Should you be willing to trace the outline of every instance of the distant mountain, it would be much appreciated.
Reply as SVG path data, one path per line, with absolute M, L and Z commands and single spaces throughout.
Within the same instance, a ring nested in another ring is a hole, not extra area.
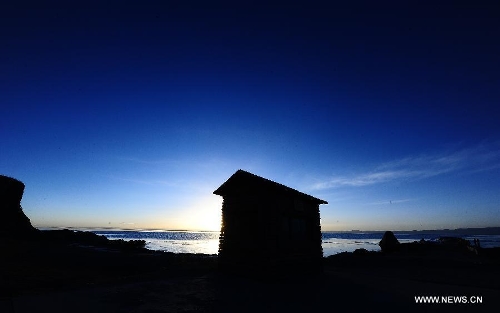
M 430 234 L 434 233 L 445 234 L 452 236 L 480 235 L 500 235 L 500 227 L 486 227 L 484 228 L 465 228 L 451 229 L 429 230 L 413 230 L 412 233 L 414 234 L 423 233 Z M 409 231 L 394 231 L 395 234 L 400 233 L 406 233 Z
M 447 234 L 451 236 L 480 235 L 500 235 L 500 227 L 487 227 L 483 228 L 469 228 L 447 229 L 425 230 L 399 231 L 393 231 L 394 234 L 401 233 L 406 233 L 410 232 L 413 234 L 423 233 L 430 234 L 434 233 L 443 234 Z M 322 231 L 324 232 L 341 233 L 345 233 L 349 232 L 358 233 L 362 232 L 365 233 L 383 233 L 386 231 L 374 230 L 376 231 L 360 230 L 353 230 L 349 231 Z

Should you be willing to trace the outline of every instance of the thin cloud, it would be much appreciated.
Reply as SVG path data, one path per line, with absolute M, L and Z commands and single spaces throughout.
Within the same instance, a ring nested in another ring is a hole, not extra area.
M 155 165 L 172 164 L 176 162 L 176 161 L 165 159 L 152 160 L 150 159 L 145 159 L 130 157 L 117 157 L 118 160 L 148 165 Z
M 126 178 L 109 175 L 105 176 L 107 177 L 116 180 L 117 180 L 134 183 L 138 184 L 149 185 L 157 185 L 172 186 L 176 186 L 179 184 L 172 182 L 160 180 L 143 180 L 131 178 Z
M 368 205 L 386 205 L 397 204 L 404 203 L 412 201 L 414 201 L 414 199 L 397 199 L 395 200 L 390 200 L 380 201 L 368 203 Z
M 459 150 L 430 155 L 422 155 L 413 157 L 409 157 L 381 164 L 371 171 L 367 173 L 363 173 L 347 177 L 335 177 L 329 180 L 314 184 L 311 189 L 318 190 L 342 187 L 359 187 L 401 180 L 409 180 L 422 179 L 454 172 L 462 172 L 471 173 L 485 171 L 500 168 L 500 142 L 489 144 L 483 144 Z

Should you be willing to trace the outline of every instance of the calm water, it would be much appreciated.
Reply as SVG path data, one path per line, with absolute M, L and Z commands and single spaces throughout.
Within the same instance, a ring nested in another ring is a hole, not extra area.
M 110 239 L 137 240 L 145 240 L 147 249 L 178 253 L 194 253 L 217 254 L 218 246 L 219 232 L 156 231 L 93 231 L 94 233 L 105 236 Z M 378 244 L 384 234 L 380 232 L 322 232 L 323 239 L 322 242 L 324 257 L 346 251 L 351 252 L 359 248 L 364 248 L 371 251 L 376 251 L 380 250 Z M 430 233 L 418 232 L 394 232 L 400 242 L 411 242 L 422 239 L 434 241 L 441 236 L 457 236 L 471 241 L 475 238 L 479 239 L 482 247 L 500 247 L 500 235 L 480 235 L 474 236 L 466 235 L 460 236 L 455 233 L 451 234 L 444 231 L 438 233 L 434 232 Z

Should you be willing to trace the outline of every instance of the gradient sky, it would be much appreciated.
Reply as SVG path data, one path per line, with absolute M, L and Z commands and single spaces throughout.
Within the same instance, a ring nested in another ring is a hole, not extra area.
M 326 200 L 330 204 L 321 206 L 322 230 L 400 230 L 500 226 L 500 15 L 486 3 L 450 1 L 397 1 L 355 1 L 350 4 L 288 1 L 279 3 L 163 1 L 49 2 L 30 4 L 13 1 L 0 7 L 0 173 L 21 180 L 27 185 L 21 205 L 35 227 L 94 227 L 219 230 L 221 198 L 211 193 L 239 168 Z

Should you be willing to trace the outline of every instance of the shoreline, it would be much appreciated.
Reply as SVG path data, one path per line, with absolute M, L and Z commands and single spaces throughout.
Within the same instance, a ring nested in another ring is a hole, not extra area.
M 493 249 L 491 255 L 469 253 L 454 246 L 444 248 L 431 246 L 421 249 L 409 246 L 394 253 L 371 252 L 360 250 L 350 253 L 346 252 L 323 258 L 323 272 L 318 275 L 304 275 L 290 269 L 283 270 L 281 275 L 254 274 L 249 268 L 242 268 L 238 273 L 226 274 L 218 270 L 216 255 L 191 254 L 180 254 L 151 251 L 136 247 L 87 245 L 71 240 L 57 240 L 3 239 L 0 246 L 4 254 L 1 265 L 0 308 L 2 312 L 31 312 L 34 307 L 45 307 L 52 313 L 68 311 L 68 304 L 73 312 L 154 312 L 245 312 L 287 310 L 291 312 L 302 312 L 308 308 L 319 310 L 338 308 L 348 309 L 381 308 L 419 310 L 423 306 L 442 310 L 444 306 L 417 305 L 412 297 L 420 295 L 448 296 L 453 295 L 482 296 L 485 303 L 472 307 L 468 305 L 444 307 L 453 311 L 463 308 L 474 309 L 489 308 L 491 304 L 500 305 L 500 300 L 496 295 L 500 294 L 500 249 Z

